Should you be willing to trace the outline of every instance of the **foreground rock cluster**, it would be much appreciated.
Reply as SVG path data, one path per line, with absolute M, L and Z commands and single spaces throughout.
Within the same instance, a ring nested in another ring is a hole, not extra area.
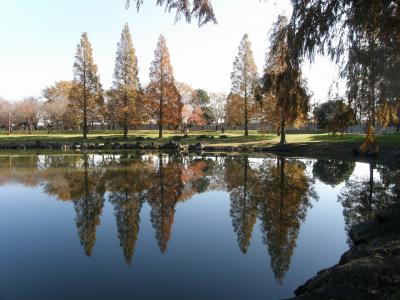
M 291 299 L 301 300 L 312 299 L 362 299 L 364 300 L 375 299 L 383 300 L 388 299 L 400 299 L 400 203 L 397 203 L 377 213 L 374 219 L 368 222 L 353 227 L 350 233 L 350 238 L 353 244 L 352 248 L 343 254 L 338 264 L 330 268 L 318 272 L 317 275 L 309 280 L 295 291 L 296 297 Z

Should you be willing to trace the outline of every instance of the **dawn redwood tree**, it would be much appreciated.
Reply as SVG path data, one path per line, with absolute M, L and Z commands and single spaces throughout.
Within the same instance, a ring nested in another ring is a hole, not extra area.
M 309 110 L 310 95 L 308 93 L 305 80 L 303 79 L 299 64 L 295 64 L 291 61 L 289 45 L 289 27 L 287 23 L 287 18 L 283 16 L 279 16 L 277 21 L 273 26 L 272 33 L 270 37 L 271 44 L 267 58 L 267 62 L 262 80 L 263 86 L 264 97 L 270 106 L 268 107 L 275 117 L 279 117 L 280 144 L 286 144 L 285 127 L 296 123 L 307 118 L 307 114 Z
M 150 82 L 146 90 L 146 96 L 148 104 L 152 117 L 157 120 L 159 129 L 159 138 L 163 137 L 163 126 L 165 125 L 178 127 L 181 123 L 182 107 L 181 97 L 178 91 L 173 74 L 173 69 L 170 60 L 169 52 L 166 44 L 166 40 L 164 36 L 160 35 L 156 49 L 154 53 L 155 57 L 150 68 Z
M 316 53 L 327 54 L 341 66 L 341 76 L 347 80 L 347 92 L 349 101 L 353 108 L 357 110 L 357 115 L 361 114 L 367 125 L 368 136 L 365 142 L 360 150 L 364 152 L 377 151 L 377 144 L 373 133 L 376 120 L 376 108 L 382 101 L 399 98 L 400 94 L 400 83 L 398 76 L 400 69 L 400 62 L 399 58 L 400 50 L 400 26 L 398 21 L 400 17 L 400 11 L 399 2 L 395 0 L 373 0 L 366 2 L 355 0 L 342 1 L 334 0 L 321 1 L 317 0 L 306 1 L 300 0 L 291 0 L 293 7 L 293 12 L 290 25 L 295 29 L 291 40 L 293 44 L 291 48 L 294 59 L 299 57 L 306 56 L 312 60 Z
M 138 118 L 142 113 L 139 109 L 142 107 L 140 91 L 140 85 L 138 75 L 138 62 L 133 45 L 131 35 L 129 29 L 128 24 L 125 24 L 121 36 L 116 55 L 113 85 L 110 92 L 110 99 L 111 105 L 116 111 L 116 118 L 118 122 L 123 128 L 124 139 L 128 137 L 129 125 L 135 125 Z
M 251 44 L 249 38 L 246 33 L 243 37 L 239 47 L 239 51 L 237 55 L 233 64 L 233 71 L 231 74 L 231 93 L 237 96 L 242 99 L 243 103 L 244 111 L 244 116 L 245 136 L 248 136 L 248 125 L 250 117 L 249 113 L 251 109 L 255 104 L 255 95 L 258 79 L 257 68 L 254 61 L 253 53 L 251 48 Z
M 176 10 L 176 14 L 175 21 L 177 21 L 183 16 L 187 22 L 191 22 L 192 16 L 198 20 L 198 25 L 201 26 L 209 22 L 217 23 L 213 8 L 210 0 L 195 0 L 191 1 L 187 0 L 157 0 L 156 4 L 162 7 L 165 3 L 165 9 L 168 11 Z M 138 10 L 143 3 L 143 0 L 126 0 L 126 7 L 128 8 L 131 2 L 133 2 Z
M 400 98 L 396 98 L 398 99 L 386 100 L 381 102 L 377 107 L 376 111 L 377 117 L 376 115 L 377 119 L 382 127 L 386 128 L 389 126 L 396 126 L 396 131 L 399 132 L 400 128 Z
M 97 66 L 94 62 L 92 48 L 88 38 L 88 34 L 86 32 L 82 34 L 80 42 L 77 47 L 73 69 L 74 76 L 73 85 L 70 95 L 70 108 L 77 113 L 82 113 L 83 117 L 83 139 L 86 140 L 88 131 L 88 119 L 89 115 L 93 119 L 98 118 L 102 112 L 104 103 L 103 92 L 98 73 Z

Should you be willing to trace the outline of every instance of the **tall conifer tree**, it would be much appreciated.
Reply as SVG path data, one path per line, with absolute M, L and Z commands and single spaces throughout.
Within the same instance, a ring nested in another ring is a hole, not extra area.
M 149 107 L 153 118 L 157 120 L 159 128 L 159 137 L 163 137 L 163 126 L 166 125 L 175 127 L 180 125 L 182 108 L 181 97 L 177 89 L 170 60 L 169 52 L 166 43 L 166 38 L 161 34 L 154 54 L 155 56 L 154 60 L 151 64 L 150 71 L 150 82 L 147 88 L 147 95 Z
M 272 116 L 280 132 L 280 144 L 286 144 L 285 130 L 286 126 L 298 123 L 306 119 L 309 107 L 310 96 L 307 89 L 306 82 L 302 77 L 302 73 L 298 64 L 294 64 L 291 60 L 288 41 L 289 29 L 287 18 L 283 16 L 279 16 L 277 21 L 274 25 L 270 39 L 271 43 L 267 59 L 266 67 L 263 76 L 264 104 L 268 106 L 268 110 L 273 112 Z
M 83 115 L 82 125 L 83 129 L 83 139 L 86 140 L 88 131 L 88 118 L 92 121 L 100 117 L 103 111 L 104 98 L 103 97 L 103 92 L 98 73 L 97 66 L 94 62 L 93 57 L 93 51 L 86 32 L 82 34 L 80 42 L 77 47 L 73 69 L 74 77 L 74 84 L 70 94 L 70 107 L 77 114 L 82 113 Z
M 255 92 L 257 84 L 258 75 L 257 72 L 257 68 L 254 61 L 253 53 L 251 49 L 251 44 L 249 38 L 247 34 L 245 34 L 240 44 L 238 53 L 233 64 L 233 71 L 231 74 L 232 85 L 231 89 L 231 93 L 238 96 L 243 100 L 244 116 L 245 136 L 248 136 L 248 123 L 249 123 L 251 107 L 255 105 L 255 101 L 249 102 L 255 99 Z
M 139 112 L 140 103 L 140 85 L 138 77 L 138 62 L 133 45 L 131 36 L 128 25 L 126 23 L 121 34 L 121 39 L 118 45 L 116 56 L 113 85 L 111 91 L 111 99 L 114 109 L 116 109 L 117 120 L 123 129 L 124 138 L 127 138 L 128 134 L 129 125 L 135 125 L 143 112 Z

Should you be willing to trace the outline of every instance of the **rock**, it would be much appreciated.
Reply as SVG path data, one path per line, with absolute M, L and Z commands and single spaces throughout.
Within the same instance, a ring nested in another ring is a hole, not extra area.
M 135 144 L 127 143 L 126 143 L 122 145 L 122 149 L 135 149 Z
M 122 149 L 122 145 L 119 143 L 115 143 L 112 145 L 112 149 Z
M 44 149 L 45 147 L 45 145 L 40 141 L 35 141 L 35 142 L 32 146 L 32 148 L 37 149 Z
M 203 145 L 201 143 L 197 143 L 193 145 L 189 145 L 188 150 L 191 151 L 202 151 L 203 149 Z
M 249 152 L 253 151 L 253 148 L 249 146 L 245 145 L 246 146 L 238 147 L 239 152 L 240 151 L 243 152 Z
M 144 144 L 140 142 L 137 142 L 134 146 L 133 150 L 134 149 L 144 149 Z
M 159 145 L 154 143 L 151 143 L 146 145 L 145 144 L 144 149 L 154 150 L 152 149 L 159 149 L 160 147 Z
M 180 150 L 180 148 L 181 148 L 179 144 L 171 140 L 171 141 L 161 146 L 161 149 L 172 150 Z
M 106 141 L 103 146 L 102 149 L 112 149 L 112 145 L 110 141 Z
M 230 152 L 235 150 L 236 149 L 232 146 L 206 146 L 202 149 L 205 151 L 215 152 L 216 151 L 225 151 Z
M 26 150 L 27 149 L 26 145 L 20 144 L 16 144 L 18 145 L 14 145 L 13 149 L 20 150 Z

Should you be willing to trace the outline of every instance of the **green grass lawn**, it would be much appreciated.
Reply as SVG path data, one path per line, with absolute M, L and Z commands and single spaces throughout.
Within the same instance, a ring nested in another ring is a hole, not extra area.
M 220 139 L 221 131 L 194 131 L 189 133 L 190 138 L 180 140 L 180 144 L 190 144 L 200 142 L 204 144 L 223 145 L 260 145 L 258 146 L 274 144 L 279 142 L 279 137 L 275 134 L 260 133 L 256 131 L 251 131 L 248 137 L 243 136 L 243 131 L 226 131 L 227 139 Z M 57 133 L 49 133 L 42 131 L 37 131 L 30 134 L 23 131 L 15 131 L 12 135 L 8 135 L 4 132 L 0 132 L 0 144 L 22 144 L 33 143 L 36 141 L 69 144 L 82 142 L 82 134 L 79 132 Z M 175 136 L 184 136 L 179 131 L 165 131 L 162 139 L 158 139 L 158 131 L 154 130 L 141 131 L 130 131 L 128 140 L 124 140 L 122 136 L 122 131 L 92 131 L 88 136 L 88 142 L 97 142 L 101 143 L 106 141 L 121 142 L 134 142 L 136 137 L 152 138 L 142 142 L 146 143 L 148 142 L 165 143 Z M 303 134 L 289 133 L 286 137 L 288 143 L 334 142 L 361 143 L 364 139 L 365 135 L 357 134 L 349 134 L 342 136 L 332 136 L 325 133 L 315 133 Z M 378 141 L 382 144 L 393 144 L 400 143 L 400 134 L 378 135 Z M 198 139 L 198 135 L 206 135 L 210 138 Z

